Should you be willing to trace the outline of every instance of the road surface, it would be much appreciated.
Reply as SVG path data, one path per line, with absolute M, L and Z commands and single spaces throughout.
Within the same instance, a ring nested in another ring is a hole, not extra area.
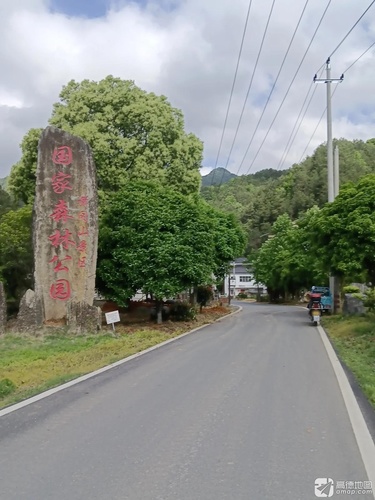
M 314 483 L 316 478 L 331 478 L 335 481 L 365 481 L 367 477 L 338 384 L 317 329 L 309 324 L 306 310 L 295 307 L 243 304 L 243 312 L 178 340 L 109 371 L 0 418 L 0 500 L 309 500 L 315 498 Z M 351 495 L 351 498 L 371 498 L 371 495 Z

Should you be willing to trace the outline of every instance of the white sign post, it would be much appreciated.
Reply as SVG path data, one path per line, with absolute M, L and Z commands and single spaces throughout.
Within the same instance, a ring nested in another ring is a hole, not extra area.
M 116 311 L 110 311 L 112 312 L 105 313 L 106 323 L 108 324 L 112 324 L 113 331 L 115 331 L 115 328 L 114 323 L 119 322 L 120 322 L 119 310 Z

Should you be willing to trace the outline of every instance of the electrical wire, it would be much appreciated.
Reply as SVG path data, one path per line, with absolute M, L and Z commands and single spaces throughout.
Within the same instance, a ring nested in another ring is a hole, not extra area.
M 343 43 L 354 29 L 359 23 L 372 6 L 375 2 L 375 0 L 373 0 L 371 3 L 363 13 L 352 27 L 332 52 L 329 57 L 331 58 L 336 52 Z
M 323 118 L 327 108 L 325 107 L 321 116 L 308 143 L 303 152 L 298 163 L 301 163 L 304 156 L 309 147 L 312 140 Z M 344 72 L 344 74 L 348 72 L 369 50 L 373 47 L 375 46 L 375 40 L 369 47 L 348 66 Z M 332 94 L 332 98 L 333 97 L 338 87 L 338 84 L 337 84 Z
M 300 159 L 298 163 L 301 163 L 302 160 L 318 128 L 327 110 L 327 105 L 324 109 L 322 114 L 314 130 L 313 134 L 312 134 L 308 143 L 304 150 Z M 338 87 L 338 83 L 337 83 L 332 93 L 332 97 L 333 97 Z
M 321 17 L 312 37 L 306 50 L 289 85 L 287 90 L 275 115 L 252 161 L 245 175 L 247 175 L 251 169 L 257 158 L 275 122 L 286 99 L 300 69 L 313 42 L 323 20 L 332 1 L 333 0 L 329 0 L 329 1 Z M 240 170 L 245 160 L 251 145 L 248 145 L 239 167 Z M 317 71 L 319 72 L 324 65 Z
M 281 64 L 279 69 L 275 80 L 266 101 L 251 138 L 249 148 L 250 148 L 257 131 L 259 127 L 268 105 L 274 91 L 284 65 L 291 48 L 293 42 L 308 4 L 310 0 L 306 0 L 305 4 L 303 8 L 296 26 Z M 238 168 L 236 175 L 240 172 Z
M 228 104 L 222 132 L 219 146 L 215 163 L 214 172 L 211 182 L 212 186 L 214 179 L 215 175 L 215 171 L 217 167 L 224 138 L 226 127 L 230 109 L 234 91 L 235 85 L 237 78 L 239 66 L 243 48 L 245 36 L 246 35 L 249 18 L 252 4 L 252 0 L 249 0 L 248 8 L 244 27 L 236 66 L 234 77 L 232 85 Z
M 252 85 L 255 74 L 259 61 L 262 51 L 265 39 L 274 8 L 275 2 L 277 0 L 272 0 L 272 2 L 270 10 L 265 28 L 256 60 L 253 70 L 252 74 L 243 105 L 238 123 L 236 129 L 234 137 L 232 142 L 227 160 L 224 168 L 227 169 L 229 162 L 239 130 L 242 120 L 249 95 Z M 225 171 L 223 170 L 221 179 L 219 185 L 220 186 L 223 180 Z
M 297 135 L 300 128 L 303 122 L 307 112 L 311 104 L 313 98 L 317 89 L 317 86 L 315 86 L 305 110 L 300 121 L 300 118 L 302 114 L 304 107 L 306 103 L 312 87 L 314 83 L 312 82 L 310 85 L 307 93 L 293 128 L 282 156 L 277 167 L 277 170 L 281 170 L 284 164 Z M 324 71 L 324 68 L 323 68 L 319 77 L 320 79 Z
M 365 54 L 375 45 L 375 41 L 357 58 L 353 63 L 351 63 L 349 67 L 348 66 L 344 72 L 344 74 L 348 72 Z
M 283 166 L 296 137 L 301 126 L 311 102 L 316 90 L 316 86 L 315 88 L 301 120 L 295 133 L 293 139 L 292 138 L 294 129 L 296 128 L 297 124 L 302 112 L 303 104 L 300 112 L 294 125 L 293 130 L 288 140 L 288 142 L 281 159 L 279 162 L 277 169 L 282 169 L 282 165 Z M 353 26 L 337 46 L 332 53 L 330 57 L 334 54 L 344 41 L 358 24 L 375 1 L 371 3 L 371 4 Z M 375 41 L 345 70 L 343 74 L 345 74 L 357 62 L 375 45 Z M 322 74 L 318 77 L 321 78 Z M 311 88 L 310 84 L 309 91 Z

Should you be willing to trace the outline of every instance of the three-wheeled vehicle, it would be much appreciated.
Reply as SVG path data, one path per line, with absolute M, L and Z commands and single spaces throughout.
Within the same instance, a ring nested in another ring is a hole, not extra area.
M 330 290 L 329 287 L 319 286 L 313 286 L 311 289 L 311 293 L 317 293 L 321 295 L 321 300 L 322 312 L 326 313 L 331 314 L 333 309 L 333 298 Z
M 310 294 L 310 300 L 308 305 L 309 313 L 310 318 L 313 323 L 314 326 L 318 326 L 320 323 L 321 316 L 323 311 L 322 299 L 322 295 L 319 293 L 314 292 Z

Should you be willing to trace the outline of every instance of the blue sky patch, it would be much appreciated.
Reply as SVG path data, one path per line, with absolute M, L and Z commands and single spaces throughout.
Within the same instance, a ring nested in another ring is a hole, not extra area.
M 167 12 L 173 11 L 179 4 L 179 0 L 50 0 L 50 11 L 64 14 L 71 17 L 98 18 L 105 16 L 112 6 L 118 9 L 127 4 L 137 4 L 142 7 L 144 7 L 149 3 L 153 3 L 157 5 Z
M 50 5 L 50 10 L 53 12 L 58 12 L 69 16 L 76 17 L 96 18 L 105 16 L 111 4 L 110 0 L 51 0 Z

